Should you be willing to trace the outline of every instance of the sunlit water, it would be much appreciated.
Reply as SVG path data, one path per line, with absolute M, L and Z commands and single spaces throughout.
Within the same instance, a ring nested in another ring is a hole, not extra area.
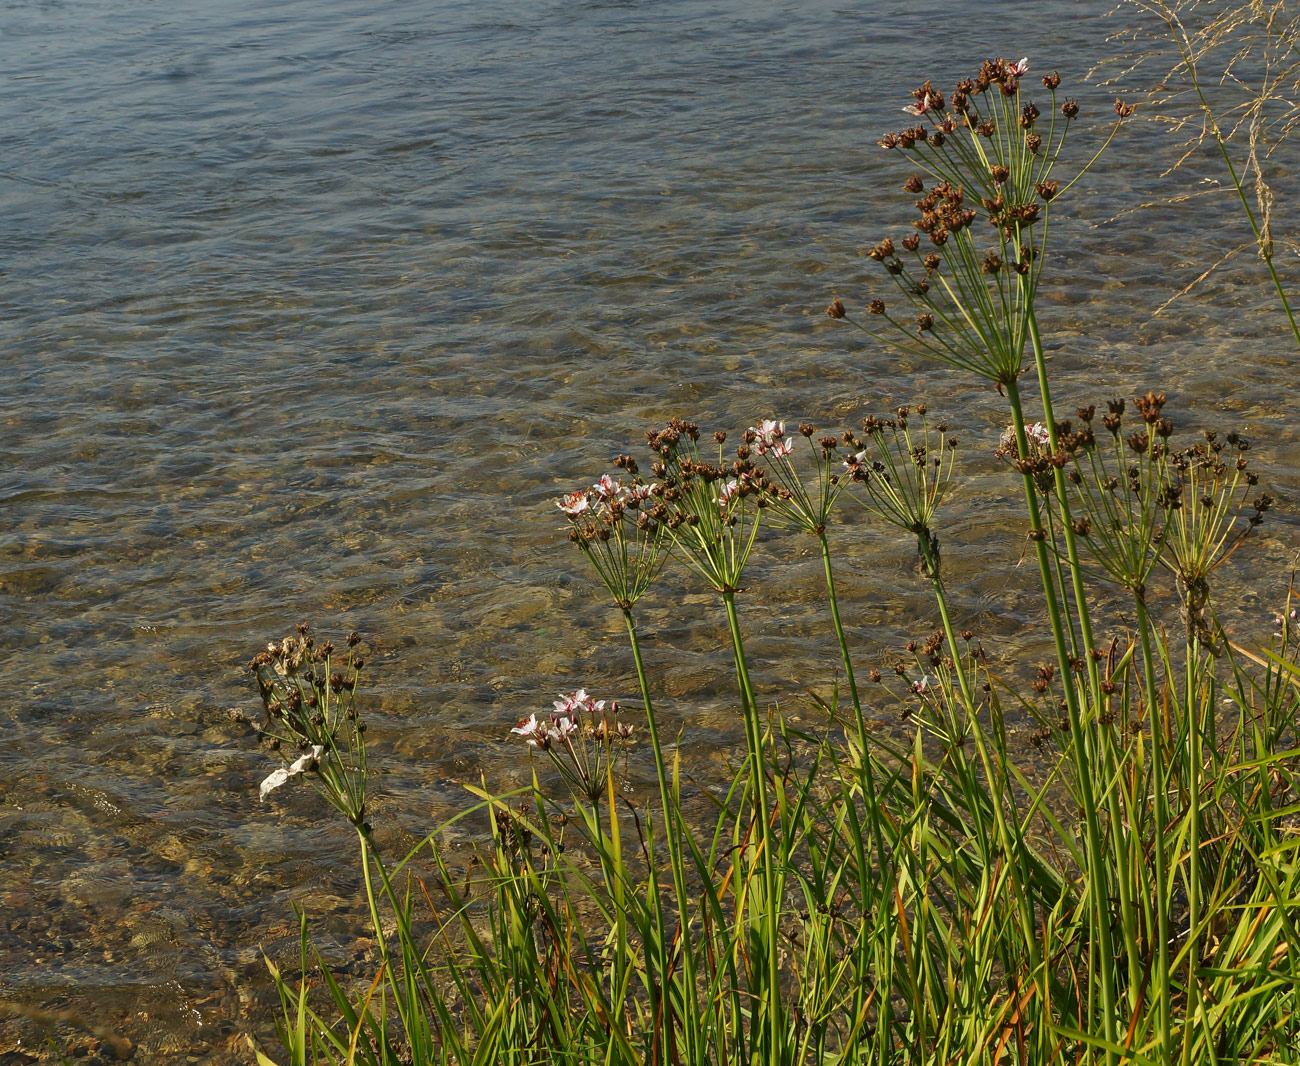
M 630 697 L 635 685 L 617 623 L 563 538 L 552 502 L 673 413 L 736 431 L 771 413 L 833 429 L 922 398 L 960 427 L 969 460 L 945 522 L 945 554 L 967 623 L 1012 651 L 1042 642 L 1026 587 L 1014 483 L 988 456 L 1005 415 L 998 395 L 948 371 L 879 352 L 821 314 L 832 293 L 857 305 L 880 286 L 863 249 L 906 223 L 905 173 L 874 144 L 922 75 L 948 82 L 991 53 L 1056 66 L 1089 115 L 1105 117 L 1109 95 L 1079 82 L 1109 48 L 1102 4 L 571 3 L 75 2 L 13 2 L 0 11 L 0 332 L 4 345 L 0 555 L 4 738 L 0 752 L 0 998 L 78 1011 L 131 1035 L 141 1061 L 229 1061 L 271 1023 L 261 951 L 292 959 L 295 901 L 325 922 L 336 959 L 369 965 L 347 919 L 357 888 L 348 840 L 304 789 L 256 803 L 256 782 L 274 765 L 228 709 L 256 710 L 242 666 L 264 641 L 309 618 L 323 634 L 362 630 L 372 657 L 371 729 L 381 766 L 380 834 L 418 835 L 467 802 L 466 781 L 514 781 L 527 761 L 504 731 L 562 689 Z M 1297 540 L 1297 358 L 1247 253 L 1161 319 L 1147 312 L 1248 233 L 1226 198 L 1189 210 L 1115 215 L 1165 191 L 1172 146 L 1155 130 L 1127 132 L 1065 211 L 1042 302 L 1063 405 L 1159 385 L 1190 420 L 1241 429 L 1253 438 L 1283 513 L 1262 528 L 1241 616 L 1265 631 Z M 642 618 L 665 718 L 697 764 L 730 759 L 739 744 L 719 615 L 691 580 L 672 571 Z M 817 561 L 797 539 L 771 537 L 752 571 L 751 646 L 766 700 L 807 717 L 806 689 L 826 692 L 834 675 Z M 838 543 L 849 621 L 863 664 L 882 664 L 930 621 L 910 546 L 849 513 Z M 0 1055 L 33 1045 L 32 1027 L 0 1019 Z M 1185 188 L 1219 174 L 1207 157 L 1179 179 Z M 1088 152 L 1101 126 L 1084 126 L 1075 154 Z

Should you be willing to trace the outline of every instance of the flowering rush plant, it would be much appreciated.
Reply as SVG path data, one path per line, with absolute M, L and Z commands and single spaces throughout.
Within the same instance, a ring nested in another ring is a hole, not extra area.
M 838 296 L 826 310 L 832 318 L 845 319 L 884 343 L 970 371 L 1004 388 L 1021 374 L 1023 354 L 1033 325 L 1031 311 L 1041 269 L 1050 205 L 1086 171 L 1091 162 L 1064 183 L 1057 175 L 1062 149 L 1080 107 L 1074 99 L 1056 100 L 1061 79 L 1055 71 L 1039 79 L 1050 100 L 1045 113 L 1032 98 L 1024 81 L 1030 66 L 1027 58 L 1016 61 L 1000 59 L 984 61 L 976 77 L 960 80 L 947 97 L 928 80 L 911 94 L 914 101 L 901 109 L 917 123 L 881 137 L 880 147 L 904 154 L 917 170 L 902 187 L 917 197 L 913 232 L 897 241 L 887 236 L 867 253 L 882 266 L 907 309 L 900 311 L 879 297 L 869 300 L 867 320 L 854 319 Z M 1120 121 L 1132 114 L 1132 108 L 1117 101 L 1116 113 Z

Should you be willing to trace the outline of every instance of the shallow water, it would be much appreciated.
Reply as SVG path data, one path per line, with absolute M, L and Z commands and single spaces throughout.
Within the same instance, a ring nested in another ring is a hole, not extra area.
M 1028 653 L 1039 643 L 1030 601 L 1002 577 L 1020 556 L 1014 485 L 986 456 L 1006 415 L 997 395 L 945 370 L 876 351 L 821 314 L 832 293 L 860 303 L 879 281 L 862 251 L 905 223 L 904 174 L 874 146 L 921 75 L 946 83 L 990 53 L 1055 65 L 1092 114 L 1105 113 L 1109 93 L 1078 84 L 1107 46 L 1106 3 L 1022 4 L 637 3 L 348 3 L 13 2 L 0 11 L 0 117 L 7 147 L 0 169 L 0 335 L 3 339 L 0 591 L 6 743 L 0 749 L 0 998 L 81 1011 L 132 1036 L 141 1062 L 246 1058 L 241 1033 L 268 1029 L 262 950 L 292 958 L 295 901 L 327 919 L 340 958 L 361 952 L 347 921 L 356 889 L 346 839 L 302 790 L 259 807 L 254 789 L 271 764 L 229 708 L 256 709 L 242 666 L 259 645 L 307 618 L 323 633 L 365 632 L 374 669 L 370 714 L 383 771 L 380 819 L 392 836 L 425 831 L 482 771 L 508 781 L 525 763 L 503 732 L 563 688 L 626 696 L 636 687 L 617 624 L 561 535 L 552 502 L 674 413 L 738 430 L 771 413 L 834 428 L 921 398 L 963 428 L 970 455 L 947 518 L 944 551 L 970 623 Z M 1230 204 L 1113 216 L 1166 190 L 1172 146 L 1157 130 L 1133 127 L 1066 211 L 1043 301 L 1047 338 L 1065 407 L 1152 385 L 1166 389 L 1186 419 L 1246 431 L 1281 503 L 1241 573 L 1260 582 L 1231 605 L 1262 630 L 1300 536 L 1296 358 L 1249 255 L 1241 256 L 1161 319 L 1147 312 L 1247 234 Z M 643 619 L 668 722 L 700 757 L 725 759 L 743 739 L 735 726 L 719 617 L 686 577 L 671 573 Z M 766 698 L 799 715 L 806 686 L 824 691 L 832 676 L 816 561 L 801 544 L 774 536 L 755 566 L 753 652 Z M 881 662 L 929 619 L 909 547 L 848 514 L 840 568 L 863 663 Z M 32 1046 L 33 1028 L 0 1018 L 0 1056 Z M 1184 185 L 1218 174 L 1209 160 L 1193 160 Z

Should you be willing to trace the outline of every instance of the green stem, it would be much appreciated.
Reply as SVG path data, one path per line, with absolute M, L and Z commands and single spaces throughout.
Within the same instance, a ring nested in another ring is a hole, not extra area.
M 873 765 L 873 758 L 868 741 L 868 735 L 845 633 L 840 615 L 827 536 L 823 530 L 818 533 L 832 618 L 841 652 L 842 662 L 856 717 L 863 768 L 869 793 L 868 802 L 875 803 L 879 801 Z M 878 864 L 883 871 L 887 858 L 887 853 L 880 823 L 880 816 L 877 810 L 869 811 Z
M 1093 653 L 1095 646 L 1076 533 L 1074 529 L 1067 484 L 1063 467 L 1054 466 L 1054 480 L 1070 574 L 1075 608 L 1083 646 L 1079 654 L 1085 659 L 1088 673 L 1090 702 L 1094 708 L 1100 708 L 1102 694 L 1099 662 Z M 1129 877 L 1130 865 L 1126 835 L 1123 831 L 1118 788 L 1107 788 L 1105 797 L 1111 826 L 1110 840 L 1115 852 L 1121 921 L 1125 932 L 1124 941 L 1131 978 L 1129 985 L 1129 1007 L 1136 1008 L 1140 987 L 1135 976 L 1141 972 L 1141 961 L 1137 943 L 1136 916 Z M 1050 446 L 1054 454 L 1059 451 L 1058 435 L 1043 347 L 1031 296 L 1026 296 L 1027 319 Z M 1103 755 L 1102 768 L 1108 778 L 1117 776 L 1120 760 L 1110 728 L 1102 726 L 1099 739 Z
M 744 712 L 748 744 L 750 749 L 751 781 L 754 791 L 754 813 L 759 825 L 763 856 L 763 897 L 760 917 L 767 964 L 767 985 L 765 1001 L 769 1037 L 767 1062 L 775 1064 L 781 1061 L 781 999 L 778 944 L 780 905 L 776 866 L 775 843 L 769 813 L 766 784 L 765 749 L 762 730 L 758 718 L 758 708 L 744 650 L 733 591 L 724 591 L 722 595 L 726 611 Z
M 386 965 L 389 961 L 388 949 L 379 915 L 370 872 L 371 849 L 366 831 L 362 827 L 357 826 L 361 855 L 361 867 L 365 884 L 368 907 L 376 941 L 379 946 L 381 961 Z M 374 858 L 379 862 L 377 854 Z
M 1187 877 L 1188 917 L 1187 967 L 1188 971 L 1187 997 L 1188 1001 L 1188 1022 L 1202 1014 L 1202 996 L 1197 973 L 1198 965 L 1197 932 L 1200 919 L 1201 829 L 1202 721 L 1204 717 L 1205 700 L 1200 691 L 1194 688 L 1195 680 L 1199 673 L 1199 641 L 1193 630 L 1186 646 L 1184 698 L 1187 702 L 1188 722 L 1188 794 L 1189 850 Z M 1192 1040 L 1186 1037 L 1183 1042 L 1183 1061 L 1188 1064 Z
M 1160 1034 L 1160 1043 L 1156 1061 L 1166 1061 L 1171 1048 L 1171 999 L 1169 959 L 1169 889 L 1165 832 L 1168 821 L 1164 755 L 1164 729 L 1157 694 L 1151 639 L 1152 625 L 1143 593 L 1135 592 L 1134 597 L 1142 643 L 1147 710 L 1151 735 L 1151 767 L 1155 848 L 1157 950 L 1156 957 L 1157 1022 Z
M 938 560 L 931 549 L 928 534 L 918 535 L 918 545 L 931 580 L 944 634 L 948 644 L 976 748 L 984 769 L 992 801 L 992 810 L 1000 844 L 1007 855 L 1015 858 L 1023 889 L 1016 894 L 1020 907 L 1020 920 L 1031 971 L 1039 985 L 1039 993 L 1047 1000 L 1047 973 L 1041 966 L 1037 939 L 1034 933 L 1033 900 L 1029 889 L 1032 882 L 1020 828 L 1013 834 L 1008 826 L 1000 792 L 1005 788 L 1005 773 L 996 772 L 977 715 L 978 707 L 971 682 L 967 675 L 948 607 L 945 588 L 939 570 Z M 1005 752 L 999 743 L 999 759 L 1005 766 Z
M 676 794 L 670 782 L 636 627 L 630 607 L 622 610 L 632 650 L 650 736 L 664 816 L 665 833 L 670 858 L 680 933 L 680 949 L 683 966 L 682 995 L 692 1017 L 684 1020 L 683 1029 L 687 1042 L 687 1061 L 699 1061 L 694 1041 L 699 1031 L 694 1016 L 696 979 L 694 954 L 689 943 L 689 897 L 686 886 L 685 871 L 678 834 L 682 827 Z M 661 928 L 660 935 L 660 986 L 663 999 L 661 1010 L 667 1046 L 672 1043 L 668 1030 L 671 1023 L 668 988 L 671 979 L 672 965 L 668 955 L 668 940 Z M 658 893 L 653 870 L 650 870 L 650 887 L 658 907 Z
M 845 675 L 856 717 L 860 740 L 864 753 L 867 749 L 867 731 L 845 634 L 838 605 L 828 539 L 823 529 L 818 535 L 821 551 L 832 619 L 840 649 Z
M 1071 680 L 1068 644 L 1045 539 L 1035 538 L 1034 542 L 1066 703 L 1072 738 L 1077 782 L 1084 810 L 1088 866 L 1087 881 L 1093 937 L 1100 959 L 1094 968 L 1100 985 L 1103 1033 L 1108 1043 L 1107 1064 L 1118 1062 L 1113 1048 L 1119 1046 L 1114 982 L 1112 933 L 1107 913 L 1109 895 L 1105 881 L 1106 862 L 1097 810 L 1096 786 L 1090 753 L 1091 744 L 1081 717 L 1077 688 Z M 1017 382 L 1005 383 L 1019 452 L 1022 457 L 1029 454 L 1022 404 Z M 1027 508 L 1033 530 L 1042 531 L 1042 518 L 1032 473 L 1022 475 Z

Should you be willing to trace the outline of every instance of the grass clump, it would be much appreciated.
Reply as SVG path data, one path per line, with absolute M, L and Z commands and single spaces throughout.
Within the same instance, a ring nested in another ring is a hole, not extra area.
M 679 418 L 648 433 L 648 474 L 633 457 L 558 503 L 569 532 L 624 622 L 645 716 L 576 690 L 510 730 L 539 757 L 530 785 L 506 796 L 480 785 L 455 823 L 475 819 L 483 834 L 476 863 L 453 869 L 437 829 L 406 855 L 384 855 L 366 822 L 367 766 L 352 644 L 341 654 L 301 632 L 255 658 L 271 742 L 290 757 L 267 783 L 305 776 L 353 827 L 379 957 L 367 980 L 343 985 L 313 947 L 305 918 L 299 983 L 272 967 L 283 1006 L 283 1053 L 291 1063 L 871 1064 L 1300 1062 L 1296 1001 L 1300 938 L 1291 903 L 1300 891 L 1296 722 L 1300 706 L 1297 625 L 1290 592 L 1268 645 L 1228 631 L 1215 607 L 1218 573 L 1270 510 L 1239 434 L 1222 428 L 1189 437 L 1176 427 L 1159 392 L 1056 412 L 1036 309 L 1051 219 L 1080 174 L 1062 173 L 1061 148 L 1080 111 L 1054 73 L 1040 78 L 1047 110 L 1030 100 L 1028 62 L 996 59 L 944 95 L 926 81 L 905 109 L 914 124 L 881 140 L 914 163 L 912 232 L 871 249 L 893 293 L 853 314 L 838 296 L 827 312 L 881 342 L 987 381 L 1006 397 L 1009 426 L 995 448 L 1019 482 L 1048 658 L 1028 683 L 969 627 L 945 577 L 942 506 L 960 452 L 951 428 L 918 403 L 828 435 L 765 416 L 732 440 Z M 680 751 L 661 728 L 642 652 L 637 606 L 667 563 L 679 563 L 712 594 L 726 626 L 746 756 L 730 778 L 686 789 Z M 765 527 L 817 540 L 845 689 L 823 704 L 832 728 L 804 733 L 764 710 L 751 675 L 745 637 L 763 616 L 746 608 L 747 566 Z M 850 498 L 913 544 L 936 611 L 893 664 L 856 671 L 832 568 L 837 515 Z M 632 739 L 646 736 L 658 796 L 639 808 L 622 798 Z M 1033 721 L 1028 750 L 1011 742 L 1009 722 Z M 902 731 L 875 728 L 885 708 L 901 712 Z M 1106 629 L 1119 604 L 1129 622 Z

